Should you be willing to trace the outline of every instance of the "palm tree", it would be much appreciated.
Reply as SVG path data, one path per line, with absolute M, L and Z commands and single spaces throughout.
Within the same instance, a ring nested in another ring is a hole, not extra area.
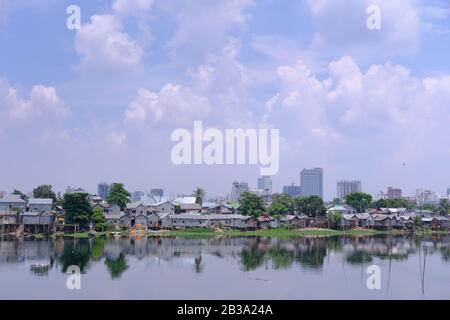
M 444 198 L 440 200 L 438 205 L 437 208 L 436 213 L 440 215 L 446 216 L 448 213 L 450 208 L 450 204 L 448 199 L 446 198 Z
M 204 189 L 200 188 L 196 188 L 193 192 L 192 197 L 193 195 L 196 199 L 195 203 L 202 205 L 203 203 L 203 198 L 205 197 L 206 193 Z

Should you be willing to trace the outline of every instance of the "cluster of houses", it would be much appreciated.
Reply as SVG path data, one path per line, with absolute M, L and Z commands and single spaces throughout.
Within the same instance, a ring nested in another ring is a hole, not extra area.
M 343 205 L 337 205 L 328 209 L 328 213 L 339 213 L 343 216 L 340 225 L 341 229 L 365 228 L 381 230 L 396 229 L 413 229 L 417 221 L 423 229 L 439 230 L 450 229 L 450 221 L 449 216 L 441 216 L 435 215 L 431 210 L 426 210 L 399 208 L 380 208 L 372 209 L 367 212 L 361 213 L 357 213 L 357 210 L 345 204 Z
M 364 228 L 381 230 L 396 229 L 413 229 L 418 220 L 423 228 L 438 230 L 443 229 L 450 229 L 450 221 L 448 216 L 436 216 L 430 211 L 408 210 L 403 208 L 395 209 L 385 208 L 373 209 L 364 213 L 357 213 L 357 210 L 347 205 L 336 205 L 329 208 L 325 217 L 309 217 L 305 215 L 285 215 L 277 219 L 265 214 L 258 217 L 253 217 L 240 214 L 238 205 L 208 203 L 198 204 L 195 197 L 182 197 L 172 200 L 150 200 L 131 203 L 123 210 L 116 204 L 107 204 L 102 198 L 91 194 L 88 198 L 93 209 L 100 209 L 103 213 L 109 229 L 114 230 L 132 229 L 145 230 L 196 228 L 213 228 L 248 230 L 278 228 L 300 229 L 313 227 L 318 228 L 331 228 L 330 222 L 327 216 L 339 213 L 342 218 L 337 227 L 341 229 Z M 53 210 L 53 199 L 35 199 L 31 198 L 26 201 L 22 200 L 19 195 L 6 194 L 0 200 L 0 233 L 10 233 L 20 230 L 26 233 L 51 233 L 64 225 L 64 211 L 58 207 Z
M 31 198 L 26 201 L 22 199 L 19 195 L 9 194 L 5 194 L 0 200 L 0 231 L 4 233 L 16 232 L 19 228 L 25 232 L 42 233 L 49 233 L 53 231 L 55 213 L 52 211 L 53 203 L 53 199 L 37 199 Z

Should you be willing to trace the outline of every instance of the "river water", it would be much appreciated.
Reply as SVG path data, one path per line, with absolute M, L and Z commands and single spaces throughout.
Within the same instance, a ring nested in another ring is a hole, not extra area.
M 263 237 L 228 237 L 202 239 L 153 237 L 106 239 L 26 239 L 0 238 L 0 299 L 450 299 L 450 236 L 416 237 L 408 236 L 374 237 L 291 238 L 283 239 Z M 66 272 L 76 265 L 82 274 L 75 280 Z M 70 288 L 79 283 L 80 289 L 68 289 L 68 278 Z

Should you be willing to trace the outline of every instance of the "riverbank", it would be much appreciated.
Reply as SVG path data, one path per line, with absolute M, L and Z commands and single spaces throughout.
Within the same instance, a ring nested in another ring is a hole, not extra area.
M 364 236 L 387 235 L 413 235 L 417 236 L 432 235 L 450 235 L 450 230 L 445 231 L 417 230 L 410 231 L 406 230 L 390 230 L 384 231 L 369 229 L 364 229 L 360 228 L 347 230 L 317 229 L 313 228 L 309 229 L 287 229 L 283 228 L 265 229 L 250 231 L 210 229 L 194 229 L 163 230 L 157 231 L 132 231 L 110 232 L 96 232 L 92 233 L 88 232 L 69 233 L 59 232 L 50 235 L 40 234 L 31 234 L 23 235 L 23 237 L 43 238 L 48 237 L 60 237 L 80 239 L 84 239 L 96 237 L 127 237 L 132 236 L 165 237 L 209 238 L 222 236 L 231 237 L 269 237 L 278 238 L 301 237 L 323 237 L 346 236 Z
M 254 236 L 283 238 L 290 237 L 315 236 L 319 237 L 342 236 L 357 236 L 382 234 L 382 232 L 374 230 L 360 229 L 347 230 L 341 231 L 342 230 L 319 229 L 288 229 L 279 228 L 275 229 L 267 229 L 251 231 L 227 230 L 190 229 L 184 229 L 163 231 L 149 232 L 146 234 L 149 236 L 162 236 L 193 237 L 214 237 L 218 236 L 239 237 L 256 237 Z

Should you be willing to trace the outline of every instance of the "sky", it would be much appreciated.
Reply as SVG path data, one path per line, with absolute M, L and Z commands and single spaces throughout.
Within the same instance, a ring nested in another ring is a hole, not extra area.
M 272 177 L 275 192 L 292 183 L 299 184 L 301 168 L 323 167 L 325 200 L 335 197 L 337 179 L 361 180 L 363 191 L 375 194 L 389 186 L 402 188 L 405 195 L 413 194 L 417 188 L 431 189 L 442 195 L 450 185 L 450 3 L 446 0 L 227 0 L 83 0 L 0 0 L 0 190 L 11 191 L 15 188 L 26 192 L 41 184 L 51 184 L 58 192 L 70 185 L 95 192 L 98 182 L 123 182 L 130 191 L 164 187 L 166 194 L 190 193 L 195 187 L 203 187 L 210 197 L 227 195 L 234 180 L 245 181 L 255 188 L 260 171 L 260 165 L 174 165 L 171 160 L 171 133 L 178 128 L 193 129 L 194 120 L 203 121 L 203 127 L 225 129 L 267 128 L 280 130 L 280 170 Z M 67 8 L 70 4 L 80 6 L 81 29 L 67 29 Z M 380 7 L 381 30 L 369 30 L 367 9 L 371 4 Z

